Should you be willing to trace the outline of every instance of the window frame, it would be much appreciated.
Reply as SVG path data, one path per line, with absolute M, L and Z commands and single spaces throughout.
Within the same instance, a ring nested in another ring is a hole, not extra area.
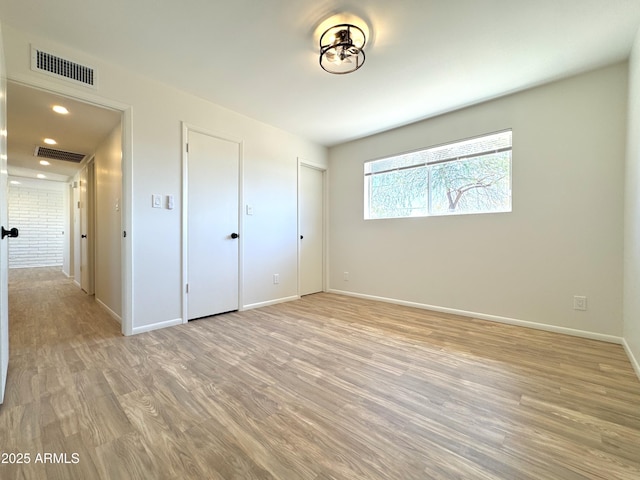
M 513 194 L 512 190 L 513 174 L 513 128 L 507 128 L 496 131 L 399 153 L 368 160 L 363 163 L 364 199 L 364 206 L 363 219 L 368 220 L 377 220 L 434 217 L 458 215 L 469 215 L 499 213 L 509 213 L 513 211 Z M 476 158 L 480 158 L 505 152 L 509 152 L 508 163 L 508 178 L 506 187 L 508 195 L 508 205 L 501 209 L 481 211 L 450 211 L 433 213 L 432 208 L 432 167 L 438 165 Z M 373 194 L 370 179 L 378 175 L 418 168 L 426 167 L 426 189 L 422 192 L 426 198 L 426 213 L 413 215 L 381 216 L 371 216 L 371 199 Z M 422 153 L 426 155 L 430 152 L 447 147 L 453 147 L 457 144 L 462 144 L 489 137 L 502 135 L 507 133 L 509 137 L 509 145 L 497 148 L 431 161 L 418 161 L 410 164 L 373 171 L 368 167 L 384 160 L 400 159 L 403 157 Z

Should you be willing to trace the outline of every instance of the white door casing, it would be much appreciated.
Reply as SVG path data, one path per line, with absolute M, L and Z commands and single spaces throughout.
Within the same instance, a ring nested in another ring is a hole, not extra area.
M 241 143 L 187 128 L 186 193 L 185 212 L 187 241 L 186 264 L 186 319 L 190 320 L 220 313 L 239 310 L 239 254 L 240 250 L 239 205 Z
M 9 238 L 5 237 L 0 243 L 0 404 L 3 403 L 7 378 L 9 357 L 8 279 L 8 244 Z M 7 222 L 8 218 L 7 209 L 7 132 L 6 109 L 6 75 L 2 37 L 0 32 L 0 225 L 9 229 Z
M 299 292 L 301 296 L 323 291 L 324 287 L 324 183 L 325 171 L 321 169 L 301 163 L 299 170 L 298 200 L 299 204 L 299 242 L 300 268 L 299 277 L 300 281 Z

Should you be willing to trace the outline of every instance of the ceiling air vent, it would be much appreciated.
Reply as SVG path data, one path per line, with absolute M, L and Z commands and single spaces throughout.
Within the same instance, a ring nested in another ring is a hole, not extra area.
M 92 67 L 74 62 L 51 54 L 32 46 L 31 51 L 31 66 L 32 70 L 47 74 L 55 77 L 71 81 L 77 84 L 96 89 L 97 87 L 97 71 Z
M 68 161 L 76 163 L 80 163 L 85 156 L 85 154 L 70 152 L 44 147 L 38 146 L 35 150 L 35 156 L 37 157 L 58 160 Z

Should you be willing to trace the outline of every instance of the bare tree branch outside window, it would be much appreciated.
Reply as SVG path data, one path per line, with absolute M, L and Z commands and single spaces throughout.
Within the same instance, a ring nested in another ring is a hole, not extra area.
M 365 163 L 365 219 L 472 213 L 504 212 L 511 210 L 511 130 L 481 137 Z

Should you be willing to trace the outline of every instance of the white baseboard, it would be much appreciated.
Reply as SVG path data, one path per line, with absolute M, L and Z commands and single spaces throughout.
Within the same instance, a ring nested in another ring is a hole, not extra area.
M 95 297 L 96 302 L 110 314 L 110 316 L 114 318 L 118 323 L 122 324 L 122 320 L 121 317 L 112 310 L 103 302 L 99 299 Z
M 422 309 L 457 315 L 496 322 L 558 333 L 616 344 L 623 344 L 623 339 L 619 337 L 592 332 L 545 324 L 505 317 L 437 306 L 382 297 L 331 289 L 328 293 L 332 293 L 377 301 L 412 307 Z
M 242 310 L 247 310 L 264 307 L 266 306 L 293 301 L 300 299 L 300 296 L 296 295 L 295 296 L 285 297 L 273 300 L 245 305 L 242 308 Z
M 622 344 L 636 374 L 639 380 L 640 378 L 640 359 L 639 359 L 634 356 L 632 351 L 626 340 L 626 339 L 623 338 Z
M 62 264 L 39 264 L 35 265 L 28 265 L 10 266 L 7 268 L 12 269 L 28 269 L 41 268 L 60 267 L 62 270 Z
M 169 320 L 148 325 L 137 327 L 132 328 L 132 335 L 138 334 L 173 326 L 180 325 L 183 323 L 182 318 L 177 319 Z

